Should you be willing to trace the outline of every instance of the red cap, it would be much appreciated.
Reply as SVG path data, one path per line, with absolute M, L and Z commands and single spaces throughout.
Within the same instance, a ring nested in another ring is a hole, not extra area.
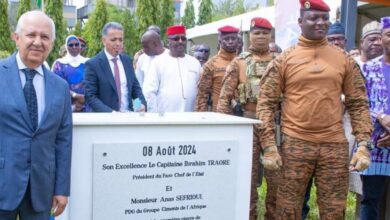
M 181 25 L 174 25 L 169 27 L 168 26 L 166 33 L 168 36 L 182 34 L 186 34 L 186 30 L 185 26 Z
M 330 10 L 329 6 L 322 0 L 300 0 L 301 8 L 301 10 L 315 10 L 329 12 Z
M 270 29 L 270 30 L 272 29 L 272 25 L 267 19 L 259 17 L 254 17 L 256 18 L 252 18 L 251 23 L 251 29 L 254 28 L 261 28 Z
M 239 31 L 239 29 L 229 25 L 227 25 L 225 26 L 221 27 L 217 30 L 221 33 L 238 33 Z

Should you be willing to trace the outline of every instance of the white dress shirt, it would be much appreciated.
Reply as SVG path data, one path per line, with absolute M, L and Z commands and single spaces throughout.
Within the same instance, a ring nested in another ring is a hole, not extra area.
M 125 111 L 129 110 L 128 88 L 127 87 L 127 80 L 123 64 L 119 56 L 119 55 L 115 58 L 119 58 L 117 60 L 117 64 L 119 69 L 121 92 L 121 102 L 120 111 Z M 112 60 L 114 57 L 110 54 L 108 52 L 105 48 L 104 51 L 106 55 L 107 56 L 111 71 L 115 81 L 114 63 Z
M 36 92 L 38 108 L 38 126 L 42 118 L 43 113 L 45 109 L 45 90 L 44 73 L 42 67 L 42 65 L 41 65 L 34 69 L 39 73 L 34 76 L 33 83 Z M 16 59 L 19 71 L 19 74 L 21 82 L 22 88 L 23 89 L 26 82 L 26 78 L 25 73 L 21 70 L 28 68 L 21 60 L 19 52 L 16 55 Z
M 149 56 L 146 54 L 145 53 L 140 56 L 137 62 L 136 67 L 135 74 L 139 83 L 141 87 L 142 88 L 143 88 L 144 80 L 152 61 L 157 57 L 169 52 L 170 51 L 164 48 L 164 52 L 162 54 L 154 56 Z
M 201 66 L 198 60 L 191 56 L 187 55 L 183 57 L 173 57 L 168 53 L 164 53 L 153 60 L 146 75 L 143 89 L 145 97 L 147 101 L 148 108 L 148 112 L 193 112 L 197 93 L 197 85 L 200 75 Z

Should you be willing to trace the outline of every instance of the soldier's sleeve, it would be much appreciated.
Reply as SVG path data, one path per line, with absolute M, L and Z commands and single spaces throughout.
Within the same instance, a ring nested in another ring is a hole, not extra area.
M 345 105 L 347 110 L 351 117 L 352 133 L 356 138 L 358 142 L 362 141 L 366 141 L 370 140 L 372 129 L 372 124 L 369 111 L 368 100 L 366 92 L 365 83 L 363 76 L 359 67 L 357 63 L 353 59 L 348 57 L 347 59 L 346 72 L 343 83 L 343 92 L 345 96 Z
M 198 91 L 196 99 L 195 110 L 197 112 L 203 112 L 207 111 L 207 104 L 208 98 L 211 93 L 212 87 L 212 79 L 213 77 L 212 72 L 208 66 L 212 64 L 206 63 L 203 67 L 198 85 Z
M 239 74 L 238 65 L 238 61 L 239 60 L 235 59 L 227 66 L 224 78 L 222 82 L 222 86 L 220 95 L 219 100 L 217 106 L 217 112 L 228 114 L 232 114 L 231 101 L 234 97 L 235 91 L 237 87 L 238 83 Z
M 279 57 L 270 62 L 260 82 L 260 88 L 258 100 L 256 110 L 256 115 L 262 122 L 260 126 L 260 139 L 263 148 L 272 146 L 276 146 L 275 135 L 275 114 L 279 108 L 279 104 L 282 91 L 281 87 L 282 87 L 281 73 L 282 69 L 281 65 L 281 58 Z

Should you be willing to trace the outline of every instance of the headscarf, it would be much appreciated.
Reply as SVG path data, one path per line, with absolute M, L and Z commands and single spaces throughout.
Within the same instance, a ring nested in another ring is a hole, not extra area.
M 59 62 L 62 64 L 68 64 L 73 67 L 78 67 L 81 63 L 85 63 L 88 59 L 80 55 L 80 52 L 77 56 L 73 56 L 69 53 L 67 44 L 72 40 L 76 40 L 80 45 L 80 42 L 76 35 L 70 35 L 66 38 L 65 43 L 67 52 L 65 56 L 62 58 L 56 60 L 55 62 Z
M 345 30 L 343 25 L 339 22 L 334 22 L 336 23 L 331 24 L 328 30 L 328 31 L 327 35 L 340 34 L 345 35 Z

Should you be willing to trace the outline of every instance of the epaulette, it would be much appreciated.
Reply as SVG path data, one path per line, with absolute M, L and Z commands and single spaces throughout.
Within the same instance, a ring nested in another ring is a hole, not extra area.
M 245 59 L 253 54 L 247 51 L 246 51 L 241 53 L 236 57 L 239 59 Z

